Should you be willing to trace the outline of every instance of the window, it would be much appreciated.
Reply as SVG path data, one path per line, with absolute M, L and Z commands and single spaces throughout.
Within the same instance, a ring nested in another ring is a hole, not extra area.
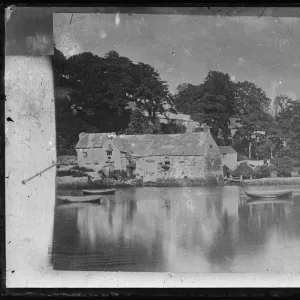
M 83 152 L 83 158 L 86 158 L 87 156 L 87 152 Z
M 212 145 L 210 145 L 210 148 L 212 148 Z
M 112 155 L 112 151 L 107 151 L 107 155 L 110 156 Z

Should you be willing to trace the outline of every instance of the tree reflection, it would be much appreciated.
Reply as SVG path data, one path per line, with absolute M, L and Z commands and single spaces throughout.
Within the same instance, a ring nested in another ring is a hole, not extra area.
M 222 216 L 220 221 L 220 225 L 213 239 L 212 245 L 207 249 L 206 256 L 212 265 L 218 265 L 227 269 L 229 268 L 232 260 L 236 254 L 235 242 L 233 236 L 233 221 L 229 217 L 226 210 Z
M 266 203 L 250 203 L 250 202 L 239 207 L 239 241 L 240 247 L 245 248 L 251 246 L 258 245 L 262 246 L 266 244 L 271 232 L 275 229 L 283 234 L 288 230 L 288 226 L 285 226 L 286 222 L 289 217 L 289 213 L 288 212 L 291 207 L 292 203 L 290 202 L 276 202 L 270 201 Z

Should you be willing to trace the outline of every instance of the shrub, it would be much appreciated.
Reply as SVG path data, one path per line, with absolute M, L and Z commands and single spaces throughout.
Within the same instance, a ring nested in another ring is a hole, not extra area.
M 83 167 L 79 167 L 78 165 L 73 167 L 72 166 L 71 170 L 75 170 L 85 172 L 94 172 L 94 169 L 90 168 Z
M 248 179 L 253 175 L 253 171 L 251 167 L 246 163 L 242 163 L 232 172 L 232 176 L 237 177 L 241 176 L 242 175 L 244 179 Z
M 105 173 L 102 169 L 98 171 L 98 175 L 99 174 L 101 178 L 106 178 L 106 174 Z
M 57 171 L 57 176 L 60 177 L 70 176 L 77 177 L 82 177 L 89 176 L 83 172 L 70 169 L 71 170 L 63 170 Z
M 248 159 L 248 157 L 242 154 L 238 153 L 237 154 L 237 161 L 249 160 Z
M 272 168 L 267 165 L 262 165 L 264 166 L 258 166 L 254 168 L 253 173 L 253 178 L 257 178 L 255 179 L 262 178 L 266 178 L 270 177 L 270 176 L 272 169 Z
M 72 176 L 75 177 L 87 177 L 89 176 L 85 173 L 80 171 L 73 171 L 73 172 Z
M 59 177 L 72 176 L 73 176 L 73 171 L 71 170 L 58 170 L 57 172 L 57 176 Z
M 111 175 L 112 175 L 112 177 L 116 180 L 126 180 L 128 177 L 128 175 L 126 171 L 124 170 L 114 170 Z
M 274 165 L 275 169 L 280 177 L 291 177 L 291 173 L 293 169 L 294 164 L 294 160 L 291 157 L 285 156 L 277 158 L 275 158 L 272 162 Z
M 226 177 L 229 175 L 230 171 L 230 170 L 225 164 L 223 167 L 223 176 Z

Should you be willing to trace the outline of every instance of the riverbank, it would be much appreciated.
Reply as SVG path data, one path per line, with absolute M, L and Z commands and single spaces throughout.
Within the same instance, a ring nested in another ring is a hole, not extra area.
M 58 189 L 71 189 L 94 188 L 103 188 L 118 187 L 116 188 L 125 187 L 183 187 L 200 187 L 219 186 L 223 186 L 224 182 L 222 178 L 210 177 L 206 179 L 201 178 L 197 179 L 159 179 L 155 182 L 150 182 L 144 183 L 142 179 L 126 179 L 128 180 L 121 179 L 117 180 L 113 179 L 101 179 L 91 180 L 87 177 L 81 177 L 65 176 L 61 177 L 57 176 L 56 181 L 56 185 Z
M 276 178 L 268 178 L 254 179 L 242 180 L 241 182 L 242 184 L 253 185 L 294 185 L 292 184 L 299 185 L 300 183 L 300 177 L 280 177 Z

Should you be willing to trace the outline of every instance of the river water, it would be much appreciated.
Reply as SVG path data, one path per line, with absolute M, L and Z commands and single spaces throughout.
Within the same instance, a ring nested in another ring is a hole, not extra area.
M 116 271 L 169 272 L 243 272 L 257 273 L 300 272 L 300 187 L 293 187 L 296 191 L 293 197 L 285 199 L 249 202 L 244 192 L 245 188 L 237 186 L 227 186 L 211 188 L 192 187 L 176 188 L 161 188 L 151 187 L 118 189 L 116 195 L 102 196 L 103 204 L 76 204 L 57 205 L 55 214 L 53 266 L 57 270 Z M 278 187 L 267 186 L 263 189 L 278 189 Z M 63 191 L 64 193 L 73 194 L 79 193 L 74 191 Z M 249 190 L 262 189 L 258 187 L 249 187 Z

